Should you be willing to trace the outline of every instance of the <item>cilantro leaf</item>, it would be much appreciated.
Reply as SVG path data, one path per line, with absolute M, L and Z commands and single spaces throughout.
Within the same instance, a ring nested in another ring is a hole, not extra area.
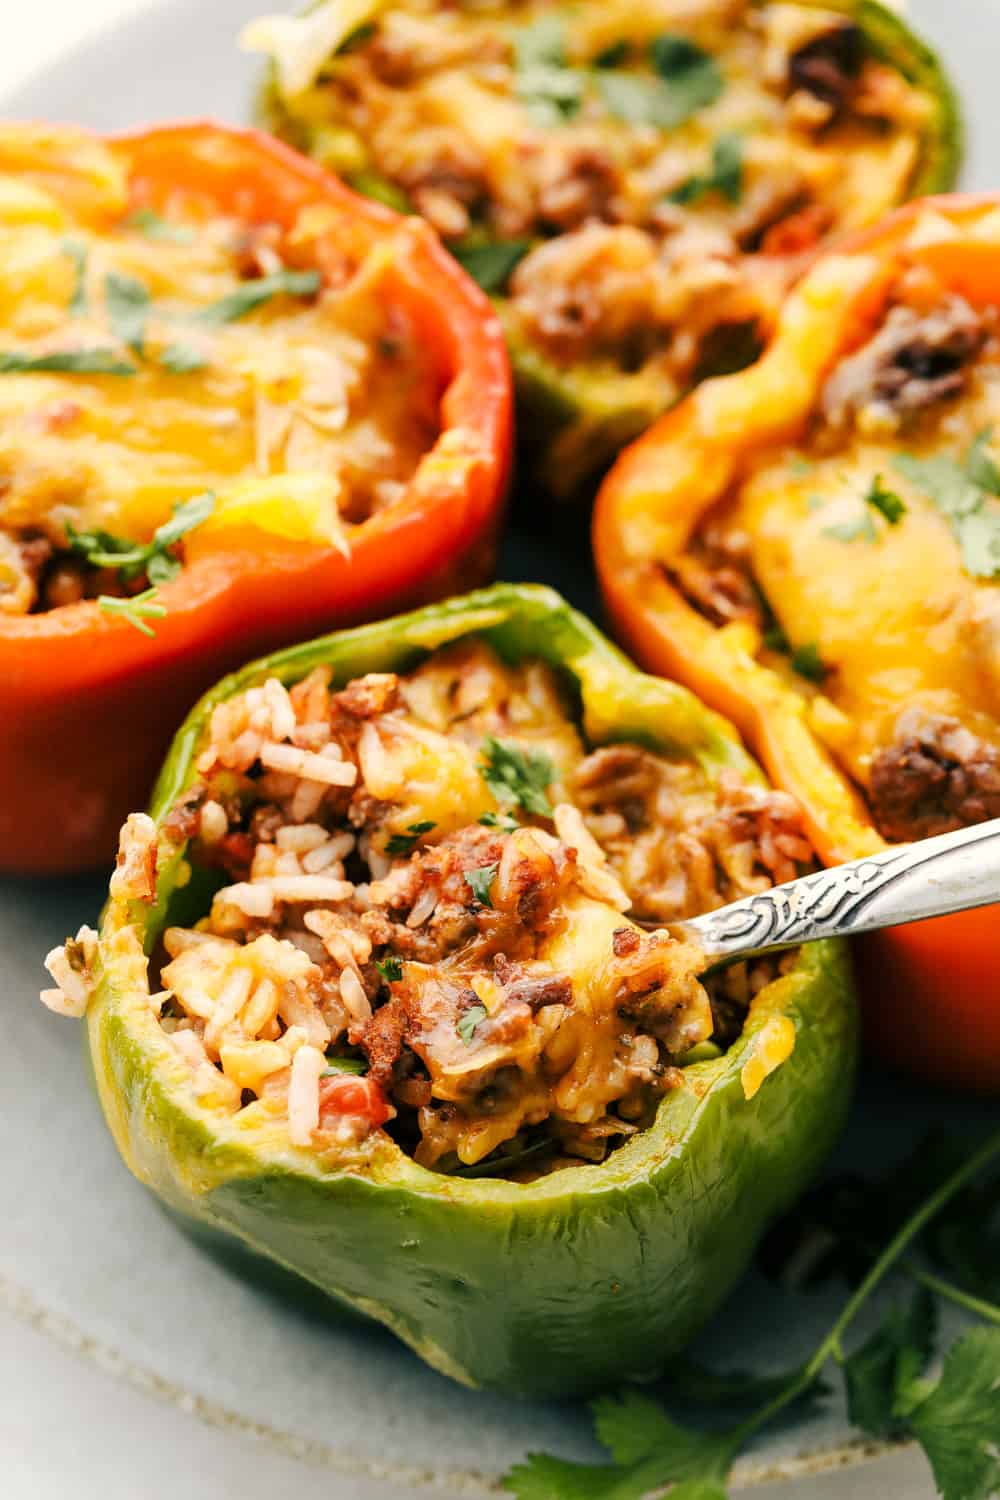
M 908 1426 L 927 1454 L 943 1500 L 988 1500 L 1000 1487 L 1000 1329 L 982 1327 L 971 1330 L 948 1351 L 940 1379 L 927 1398 L 910 1413 Z
M 463 872 L 465 880 L 472 891 L 476 900 L 482 905 L 491 907 L 490 890 L 499 868 L 499 863 L 495 862 L 485 866 L 467 869 Z
M 366 1060 L 359 1058 L 337 1056 L 333 1054 L 327 1054 L 326 1059 L 328 1066 L 320 1076 L 326 1077 L 348 1075 L 362 1076 L 368 1072 L 368 1065 Z
M 375 966 L 386 983 L 398 982 L 403 976 L 403 965 L 401 959 L 394 955 L 388 954 L 381 960 L 375 960 Z
M 1000 468 L 988 450 L 992 437 L 992 428 L 988 427 L 978 433 L 968 451 L 965 464 L 966 472 L 971 481 L 991 495 L 1000 496 Z
M 94 567 L 117 568 L 124 580 L 145 571 L 152 584 L 165 583 L 180 572 L 180 562 L 167 551 L 186 534 L 204 521 L 214 508 L 215 498 L 213 492 L 205 492 L 177 506 L 169 520 L 160 525 L 148 543 L 134 543 L 125 538 L 103 531 L 79 532 L 70 524 L 66 525 L 67 546 Z
M 144 207 L 133 212 L 124 222 L 124 227 L 141 233 L 150 240 L 186 245 L 194 242 L 195 236 L 193 229 L 172 222 L 164 218 L 149 207 Z
M 322 277 L 318 270 L 293 271 L 284 269 L 262 277 L 245 281 L 233 291 L 214 302 L 206 305 L 193 314 L 192 321 L 203 325 L 216 326 L 238 320 L 276 296 L 283 295 L 305 298 L 313 296 L 321 289 Z
M 149 618 L 163 618 L 166 614 L 165 606 L 156 601 L 157 589 L 153 587 L 135 595 L 126 597 L 99 595 L 96 601 L 98 607 L 105 612 L 122 616 L 138 631 L 150 637 L 155 636 L 155 631 L 145 622 Z
M 145 285 L 133 276 L 119 272 L 109 272 L 104 279 L 105 306 L 111 329 L 115 337 L 128 346 L 138 355 L 142 355 L 146 327 L 151 301 L 149 292 Z
M 861 539 L 873 544 L 877 539 L 878 534 L 871 516 L 866 509 L 855 519 L 844 522 L 832 524 L 823 528 L 823 534 L 839 541 L 847 543 Z
M 511 815 L 492 812 L 487 812 L 477 821 L 483 826 L 510 833 L 514 831 L 521 826 L 517 819 Z
M 971 447 L 964 466 L 950 456 L 940 455 L 922 460 L 906 454 L 898 455 L 893 463 L 899 473 L 927 496 L 946 518 L 961 549 L 963 566 L 972 577 L 1000 577 L 1000 510 L 992 490 L 993 476 L 986 464 L 993 464 L 984 451 L 984 434 Z M 974 474 L 988 480 L 988 486 L 980 485 Z
M 686 37 L 676 33 L 664 33 L 653 40 L 649 51 L 653 66 L 659 76 L 669 87 L 672 115 L 667 128 L 682 124 L 699 110 L 715 102 L 724 90 L 724 77 L 712 56 Z
M 164 347 L 159 356 L 159 364 L 170 373 L 179 374 L 191 373 L 206 368 L 209 362 L 206 356 L 191 346 L 176 342 Z
M 176 543 L 187 533 L 206 520 L 214 508 L 216 495 L 210 491 L 205 491 L 176 506 L 171 517 L 154 532 L 152 544 L 158 548 L 164 548 Z
M 542 752 L 525 751 L 515 744 L 488 736 L 483 743 L 481 774 L 490 790 L 500 802 L 519 805 L 530 813 L 545 817 L 552 816 L 552 807 L 544 791 L 555 778 L 555 767 L 550 758 Z
M 628 58 L 630 51 L 630 42 L 625 39 L 619 39 L 605 47 L 594 56 L 593 61 L 594 66 L 600 68 L 613 68 L 621 66 Z
M 908 1308 L 891 1307 L 873 1333 L 844 1363 L 849 1416 L 853 1424 L 872 1437 L 888 1438 L 902 1431 L 900 1409 L 912 1384 L 922 1373 L 933 1352 L 936 1328 L 936 1306 L 927 1291 L 919 1287 Z
M 544 15 L 535 22 L 517 29 L 513 37 L 515 60 L 515 85 L 518 96 L 534 123 L 544 128 L 559 126 L 578 111 L 583 98 L 586 76 L 582 71 L 569 67 L 566 62 L 564 25 L 556 16 Z
M 435 821 L 420 821 L 408 826 L 407 834 L 392 834 L 386 844 L 386 852 L 392 855 L 406 855 L 410 854 L 421 836 L 433 830 L 436 826 Z
M 484 291 L 491 293 L 502 291 L 514 269 L 531 248 L 530 241 L 521 239 L 480 244 L 454 244 L 450 246 L 451 252 L 459 263 Z
M 865 503 L 879 512 L 890 526 L 898 525 L 908 508 L 900 496 L 885 486 L 881 474 L 875 474 L 864 497 Z
M 677 204 L 690 204 L 711 193 L 717 193 L 731 203 L 739 203 L 743 188 L 743 144 L 741 135 L 729 132 L 719 136 L 713 144 L 711 169 L 708 174 L 693 174 L 669 193 L 668 198 Z
M 74 238 L 67 238 L 62 245 L 63 252 L 71 259 L 75 270 L 74 287 L 69 306 L 70 314 L 76 316 L 84 314 L 88 307 L 86 279 L 88 259 L 88 250 L 85 242 Z
M 460 1038 L 466 1046 L 470 1046 L 473 1040 L 474 1034 L 479 1024 L 488 1014 L 485 1006 L 481 1002 L 468 1007 L 461 1015 L 456 1025 L 456 1030 Z
M 817 642 L 803 643 L 792 652 L 791 665 L 794 671 L 808 680 L 817 683 L 823 682 L 829 670 L 822 660 Z
M 128 376 L 137 374 L 136 367 L 120 357 L 116 350 L 104 346 L 53 351 L 34 355 L 20 351 L 0 351 L 0 373 L 28 373 L 37 372 L 70 373 Z

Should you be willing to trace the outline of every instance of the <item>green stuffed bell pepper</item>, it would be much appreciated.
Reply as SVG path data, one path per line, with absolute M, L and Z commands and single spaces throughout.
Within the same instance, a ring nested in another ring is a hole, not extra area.
M 768 790 L 727 726 L 678 686 L 641 674 L 551 590 L 504 585 L 278 653 L 227 678 L 197 706 L 178 735 L 147 816 L 129 818 L 99 937 L 86 930 L 47 960 L 60 986 L 44 996 L 52 1007 L 86 1013 L 92 1063 L 107 1120 L 129 1168 L 181 1216 L 297 1273 L 342 1305 L 383 1323 L 437 1370 L 468 1384 L 531 1396 L 563 1395 L 654 1375 L 699 1328 L 740 1277 L 764 1228 L 803 1188 L 836 1138 L 849 1103 L 855 1065 L 856 1017 L 846 953 L 833 943 L 701 977 L 702 955 L 658 926 L 790 876 L 808 855 L 791 798 Z
M 558 496 L 575 491 L 695 381 L 750 361 L 787 286 L 811 252 L 837 234 L 873 223 L 904 200 L 951 187 L 957 174 L 962 134 L 955 95 L 937 59 L 906 23 L 875 0 L 697 0 L 683 7 L 638 9 L 624 0 L 457 7 L 445 0 L 325 0 L 298 17 L 265 17 L 246 28 L 244 43 L 272 58 L 258 109 L 268 127 L 345 177 L 356 188 L 426 216 L 479 283 L 498 300 L 519 385 L 522 435 L 542 485 Z

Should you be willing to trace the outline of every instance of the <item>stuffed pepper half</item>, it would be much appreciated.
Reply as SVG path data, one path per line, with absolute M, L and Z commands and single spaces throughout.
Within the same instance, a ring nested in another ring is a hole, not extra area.
M 70 130 L 25 125 L 0 128 L 0 756 L 0 870 L 67 870 L 112 858 L 120 818 L 147 793 L 175 724 L 212 679 L 249 655 L 327 625 L 350 622 L 489 578 L 509 455 L 509 372 L 501 327 L 484 295 L 443 252 L 428 227 L 355 196 L 311 163 L 257 133 L 199 124 L 164 128 L 107 141 Z
M 729 1291 L 768 1220 L 802 1187 L 838 1132 L 851 1092 L 856 1021 L 844 949 L 833 943 L 704 977 L 702 956 L 660 926 L 790 876 L 810 855 L 792 798 L 766 788 L 727 727 L 680 688 L 641 675 L 549 590 L 506 586 L 288 650 L 222 681 L 182 727 L 148 815 L 129 817 L 100 935 L 86 930 L 46 960 L 59 986 L 42 996 L 54 1009 L 87 1016 L 91 1056 L 106 1117 L 129 1167 L 178 1212 L 292 1268 L 343 1303 L 384 1323 L 433 1366 L 463 1382 L 524 1393 L 561 1394 L 655 1373 Z
M 645 664 L 680 677 L 738 724 L 777 784 L 795 793 L 819 853 L 830 863 L 1000 816 L 1000 458 L 992 443 L 1000 411 L 1000 198 L 930 200 L 904 210 L 842 252 L 819 261 L 788 300 L 770 349 L 755 368 L 703 386 L 623 456 L 602 490 L 594 524 L 604 596 L 624 638 Z M 947 1081 L 1000 1089 L 1000 972 L 996 936 L 1000 907 L 881 934 L 868 941 L 870 1035 L 884 1053 Z
M 745 364 L 802 254 L 836 231 L 871 223 L 909 197 L 951 186 L 956 168 L 959 131 L 954 100 L 935 59 L 902 21 L 871 0 L 761 4 L 756 0 L 665 0 L 642 8 L 619 0 L 571 4 L 521 0 L 460 7 L 442 0 L 326 0 L 299 17 L 267 17 L 249 27 L 244 40 L 275 59 L 263 97 L 263 117 L 279 133 L 366 191 L 425 215 L 486 289 L 499 296 L 524 405 L 522 434 L 535 449 L 545 484 L 562 493 L 605 462 L 707 369 Z

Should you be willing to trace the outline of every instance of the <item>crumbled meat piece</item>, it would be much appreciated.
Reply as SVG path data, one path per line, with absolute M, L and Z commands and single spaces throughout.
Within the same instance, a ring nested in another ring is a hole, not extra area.
M 616 957 L 624 957 L 634 952 L 639 945 L 640 935 L 636 928 L 630 926 L 616 929 L 613 934 L 613 951 Z
M 390 673 L 370 673 L 351 682 L 343 689 L 332 696 L 330 707 L 331 715 L 335 722 L 344 717 L 357 720 L 369 719 L 390 711 L 397 704 L 399 685 L 397 675 Z
M 985 319 L 960 296 L 948 296 L 932 311 L 923 313 L 902 304 L 893 307 L 879 331 L 855 353 L 842 360 L 827 381 L 821 397 L 821 413 L 833 428 L 843 427 L 853 415 L 871 406 L 899 415 L 915 411 L 961 393 L 966 384 L 966 367 L 980 350 L 986 338 Z
M 845 21 L 812 38 L 792 53 L 788 63 L 788 85 L 791 90 L 802 89 L 839 111 L 845 107 L 861 70 L 864 56 L 864 44 L 860 27 Z
M 879 831 L 890 841 L 908 841 L 936 835 L 1000 816 L 1000 749 L 984 741 L 954 719 L 910 709 L 899 718 L 895 742 L 878 753 L 873 760 L 869 780 L 869 799 Z
M 538 215 L 546 226 L 568 231 L 579 227 L 588 220 L 613 218 L 613 204 L 622 187 L 619 171 L 609 150 L 597 141 L 580 140 L 565 147 L 556 142 L 544 157 L 538 196 Z
M 723 625 L 735 620 L 746 620 L 762 628 L 765 622 L 760 595 L 754 584 L 749 559 L 749 539 L 745 532 L 729 527 L 710 524 L 702 528 L 685 553 L 681 555 L 671 568 L 671 576 L 683 595 L 714 624 Z
M 573 984 L 570 976 L 554 972 L 539 974 L 518 972 L 517 966 L 509 965 L 506 972 L 506 977 L 500 981 L 505 989 L 510 1004 L 524 1004 L 533 1012 L 547 1005 L 570 1005 L 573 998 Z
M 369 1063 L 369 1075 L 382 1086 L 387 1086 L 391 1081 L 401 1053 L 406 1029 L 406 1014 L 404 1009 L 392 1000 L 375 1011 L 360 1037 L 360 1045 L 367 1055 Z

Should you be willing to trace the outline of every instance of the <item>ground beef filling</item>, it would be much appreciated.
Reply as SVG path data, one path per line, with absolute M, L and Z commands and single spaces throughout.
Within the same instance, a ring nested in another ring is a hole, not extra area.
M 633 918 L 678 919 L 792 875 L 809 854 L 790 799 L 725 775 L 717 787 L 696 768 L 626 743 L 586 752 L 553 673 L 536 663 L 508 668 L 481 644 L 443 650 L 407 677 L 372 673 L 335 693 L 323 668 L 287 690 L 274 679 L 216 708 L 197 764 L 200 776 L 163 824 L 196 869 L 217 873 L 210 914 L 193 928 L 168 927 L 163 940 L 161 1022 L 202 1092 L 227 1111 L 286 1116 L 293 1143 L 339 1151 L 360 1147 L 386 1129 L 423 1164 L 442 1170 L 530 1171 L 559 1160 L 597 1159 L 649 1121 L 691 1049 L 737 1036 L 751 997 L 773 971 L 741 972 L 709 993 L 698 979 L 702 958 L 694 947 L 638 925 Z M 149 886 L 148 861 L 125 845 L 119 883 Z
M 870 771 L 869 802 L 879 831 L 887 840 L 905 842 L 949 832 L 1000 816 L 1000 750 L 972 733 L 955 719 L 910 710 L 899 719 L 895 741 L 876 754 Z

